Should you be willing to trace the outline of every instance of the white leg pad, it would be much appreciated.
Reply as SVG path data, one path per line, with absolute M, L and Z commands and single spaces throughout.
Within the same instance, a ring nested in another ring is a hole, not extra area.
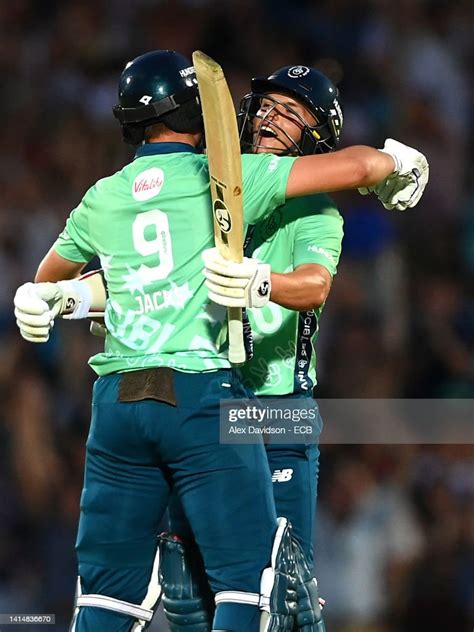
M 215 594 L 215 601 L 216 605 L 223 602 L 244 604 L 248 605 L 252 605 L 260 607 L 261 603 L 260 595 L 257 593 L 252 593 L 240 591 L 222 591 Z
M 260 594 L 237 591 L 223 591 L 216 594 L 215 599 L 216 604 L 227 602 L 257 606 L 261 611 L 260 632 L 291 632 L 293 629 L 296 611 L 296 589 L 295 562 L 291 544 L 291 529 L 286 518 L 278 518 L 278 524 L 272 547 L 270 567 L 264 569 L 261 577 Z
M 132 604 L 128 602 L 107 596 L 96 594 L 82 594 L 80 576 L 78 579 L 76 598 L 76 607 L 71 632 L 75 631 L 75 622 L 80 607 L 96 607 L 105 609 L 127 615 L 136 620 L 130 632 L 142 632 L 145 628 L 146 624 L 152 620 L 155 609 L 159 602 L 161 597 L 162 589 L 159 580 L 160 551 L 158 546 L 155 557 L 147 592 L 144 599 L 140 605 Z
M 134 618 L 140 619 L 147 622 L 152 620 L 153 614 L 153 610 L 152 610 L 120 600 L 113 598 L 97 594 L 89 594 L 78 597 L 77 602 L 77 607 L 96 607 L 105 609 L 128 615 Z

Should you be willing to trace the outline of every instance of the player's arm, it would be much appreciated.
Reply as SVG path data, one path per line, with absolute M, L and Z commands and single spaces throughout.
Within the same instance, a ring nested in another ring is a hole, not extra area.
M 361 194 L 374 193 L 386 209 L 403 210 L 414 207 L 420 200 L 429 178 L 429 167 L 425 156 L 418 151 L 392 139 L 387 139 L 382 150 L 364 146 L 355 146 L 330 153 L 297 157 L 280 157 L 269 154 L 243 155 L 244 191 L 244 219 L 247 224 L 254 224 L 261 220 L 270 212 L 285 203 L 288 198 L 299 197 L 317 193 L 349 189 L 358 189 Z
M 272 288 L 271 300 L 289 309 L 304 311 L 319 308 L 325 303 L 332 285 L 332 280 L 337 271 L 337 266 L 341 253 L 343 234 L 343 221 L 332 199 L 328 195 L 320 194 L 307 199 L 294 222 L 293 253 L 293 271 L 282 274 L 273 271 L 271 277 Z
M 327 268 L 319 264 L 313 263 L 308 263 L 297 267 L 294 271 L 285 274 L 271 272 L 271 292 L 270 297 L 271 301 L 280 305 L 286 308 L 298 311 L 304 311 L 313 309 L 317 309 L 325 303 L 331 287 L 332 281 L 332 277 Z
M 87 264 L 83 262 L 77 262 L 66 259 L 57 253 L 53 246 L 43 259 L 39 265 L 35 277 L 35 283 L 46 282 L 55 282 L 77 278 Z
M 289 309 L 304 311 L 321 307 L 327 299 L 340 256 L 343 234 L 343 221 L 332 200 L 327 195 L 321 194 L 305 199 L 304 203 L 292 206 L 293 219 L 289 219 L 294 223 L 293 242 L 291 246 L 293 253 L 293 271 L 284 273 L 270 272 L 270 266 L 254 258 L 244 258 L 244 264 L 231 265 L 212 250 L 202 253 L 205 264 L 204 273 L 211 300 L 222 305 L 227 305 L 228 301 L 237 302 L 242 307 L 261 307 L 269 300 Z
M 318 192 L 326 192 L 357 188 L 362 193 L 374 192 L 386 209 L 404 210 L 416 205 L 421 197 L 429 179 L 429 166 L 425 156 L 417 150 L 392 139 L 387 139 L 382 150 L 378 150 L 365 146 L 354 146 L 328 154 L 298 157 L 294 162 L 287 181 L 286 193 L 287 197 L 296 197 Z
M 83 319 L 87 317 L 98 317 L 102 316 L 106 306 L 107 294 L 101 271 L 94 271 L 77 278 L 52 282 L 47 282 L 26 283 L 19 287 L 15 295 L 14 300 L 16 321 L 23 338 L 31 342 L 42 343 L 47 341 L 56 318 L 61 317 L 69 319 Z
M 62 281 L 69 279 L 75 279 L 87 265 L 83 262 L 71 261 L 63 257 L 56 252 L 53 246 L 38 266 L 35 277 L 35 283 L 40 283 Z
M 270 265 L 253 258 L 244 258 L 243 263 L 233 264 L 224 259 L 214 248 L 203 252 L 203 258 L 205 265 L 204 272 L 209 298 L 213 301 L 224 306 L 234 306 L 250 308 L 262 307 L 270 300 L 287 308 L 301 311 L 319 308 L 325 301 L 330 290 L 332 279 L 331 275 L 325 267 L 319 264 L 310 263 L 299 266 L 292 272 L 283 274 L 271 273 Z
M 397 167 L 393 157 L 386 153 L 367 146 L 353 146 L 331 153 L 300 157 L 295 160 L 288 179 L 286 193 L 289 198 L 302 196 L 319 192 L 327 192 L 373 186 L 393 173 Z

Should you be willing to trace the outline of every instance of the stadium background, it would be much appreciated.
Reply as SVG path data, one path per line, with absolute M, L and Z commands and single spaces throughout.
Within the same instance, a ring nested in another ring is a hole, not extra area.
M 0 3 L 0 152 L 0 344 L 3 357 L 0 366 L 0 613 L 56 613 L 58 632 L 66 631 L 74 588 L 75 561 L 73 549 L 93 375 L 85 362 L 101 343 L 89 335 L 87 324 L 58 323 L 48 344 L 36 347 L 21 341 L 12 316 L 12 297 L 17 286 L 30 278 L 71 210 L 94 181 L 117 170 L 131 156 L 111 115 L 119 72 L 126 60 L 150 49 L 204 50 L 223 65 L 235 98 L 249 91 L 249 78 L 291 63 L 317 65 L 340 83 L 345 117 L 344 144 L 363 143 L 380 146 L 388 135 L 422 149 L 431 163 L 431 182 L 419 207 L 404 214 L 385 212 L 374 200 L 349 193 L 337 196 L 347 224 L 343 260 L 320 328 L 318 397 L 474 397 L 474 191 L 472 183 L 473 100 L 468 77 L 472 67 L 472 6 L 469 1 L 369 0 L 288 1 L 284 0 L 196 0 L 165 2 L 146 0 L 6 0 Z M 474 610 L 473 513 L 473 445 L 418 446 L 360 445 L 323 447 L 316 555 L 329 632 L 463 632 L 471 629 Z M 153 629 L 166 630 L 166 624 L 157 622 Z M 13 628 L 34 632 L 35 626 Z

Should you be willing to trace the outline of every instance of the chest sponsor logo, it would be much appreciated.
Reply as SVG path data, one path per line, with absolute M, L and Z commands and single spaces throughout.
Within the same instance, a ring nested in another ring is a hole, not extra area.
M 135 200 L 140 201 L 145 201 L 157 196 L 160 192 L 164 183 L 164 173 L 162 169 L 154 167 L 138 174 L 132 184 L 132 195 Z

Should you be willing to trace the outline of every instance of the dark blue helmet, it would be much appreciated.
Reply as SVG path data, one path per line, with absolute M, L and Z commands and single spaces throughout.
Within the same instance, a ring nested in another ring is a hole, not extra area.
M 255 127 L 258 119 L 268 128 L 272 126 L 285 134 L 291 146 L 285 153 L 296 155 L 308 155 L 329 152 L 336 148 L 341 133 L 343 122 L 342 111 L 338 100 L 339 90 L 321 71 L 305 66 L 286 66 L 276 71 L 266 78 L 253 78 L 251 84 L 251 92 L 242 99 L 240 106 L 239 119 L 242 147 L 244 151 L 254 151 L 259 148 L 255 143 Z M 267 118 L 270 111 L 277 106 L 287 110 L 301 122 L 301 139 L 293 139 L 276 124 Z M 281 93 L 290 95 L 307 109 L 316 118 L 317 124 L 312 126 L 288 105 L 281 103 L 276 98 L 266 97 L 270 93 Z M 262 98 L 275 104 L 271 107 L 266 109 L 264 113 L 259 113 Z M 281 150 L 274 150 L 281 154 Z
M 191 61 L 176 51 L 164 50 L 157 50 L 142 55 L 127 63 L 120 77 L 119 86 L 119 102 L 113 109 L 114 116 L 120 121 L 125 142 L 136 145 L 143 142 L 145 127 L 161 121 L 173 131 L 181 133 L 195 133 L 202 130 L 202 116 L 198 95 L 197 78 Z

